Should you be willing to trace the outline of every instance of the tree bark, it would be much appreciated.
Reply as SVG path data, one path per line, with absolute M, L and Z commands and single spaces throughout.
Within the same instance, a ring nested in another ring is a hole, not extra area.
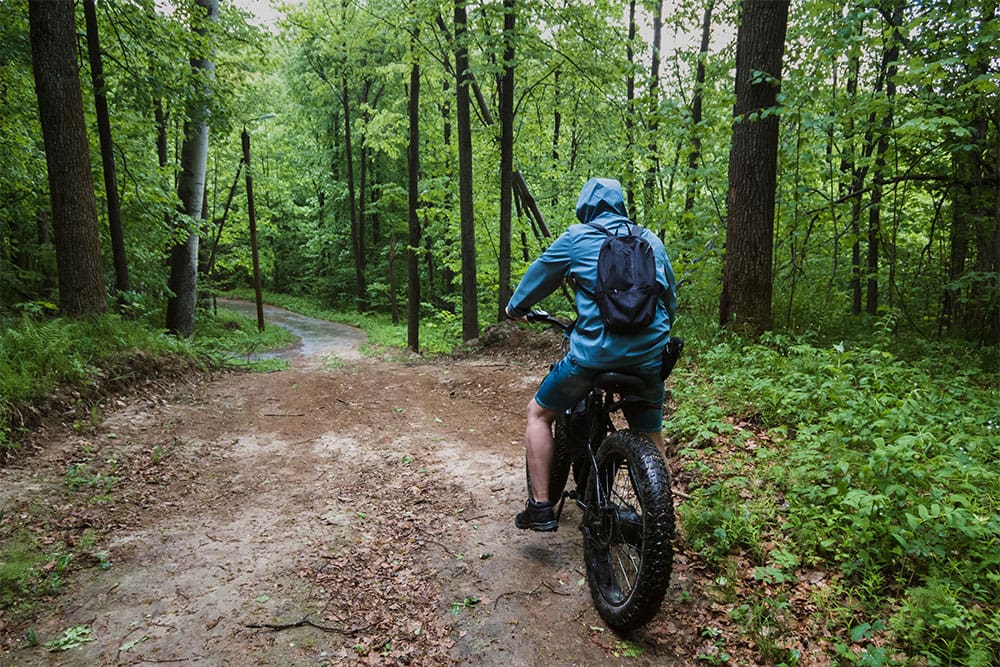
M 182 337 L 190 337 L 194 332 L 197 286 L 198 249 L 199 245 L 198 222 L 202 217 L 206 174 L 209 130 L 207 122 L 208 110 L 203 101 L 195 99 L 188 103 L 187 118 L 184 124 L 184 137 L 181 147 L 181 173 L 178 183 L 178 193 L 181 204 L 181 211 L 187 218 L 178 224 L 187 232 L 187 239 L 172 249 L 170 258 L 171 272 L 168 285 L 174 295 L 168 300 L 166 326 L 168 330 Z M 218 0 L 196 0 L 196 5 L 204 11 L 204 18 L 197 16 L 191 30 L 201 37 L 207 33 L 206 28 L 199 21 L 218 22 Z M 200 72 L 207 88 L 214 77 L 215 65 L 208 55 L 196 55 L 190 62 L 196 74 Z M 211 92 L 207 89 L 202 93 Z
M 728 210 L 722 293 L 720 301 L 720 322 L 742 333 L 755 336 L 772 327 L 772 263 L 779 118 L 774 108 L 780 82 L 789 0 L 745 0 L 737 36 L 736 73 L 736 99 L 729 171 Z
M 121 217 L 112 139 L 96 13 L 95 0 L 83 0 L 87 34 L 88 52 L 94 89 L 96 112 L 100 143 L 108 213 L 108 219 L 116 281 L 116 287 L 119 292 L 127 292 L 130 288 L 123 227 Z
M 659 170 L 658 133 L 659 103 L 659 76 L 661 49 L 663 0 L 657 0 L 655 4 L 652 42 L 651 47 L 651 63 L 648 94 L 648 130 L 649 142 L 647 147 L 649 163 L 646 170 L 644 185 L 644 222 L 646 227 L 654 228 L 653 210 L 656 197 L 656 183 Z
M 409 138 L 407 154 L 408 176 L 408 206 L 407 293 L 407 345 L 414 352 L 419 352 L 420 291 L 418 250 L 421 243 L 421 232 L 418 214 L 419 204 L 420 131 L 419 127 L 420 69 L 417 52 L 418 46 L 415 35 L 411 50 L 414 61 L 411 66 L 408 110 L 409 122 Z
M 342 80 L 341 100 L 344 116 L 344 131 L 345 139 L 344 146 L 346 170 L 346 177 L 348 189 L 348 209 L 350 221 L 350 233 L 355 273 L 356 301 L 356 308 L 359 313 L 368 310 L 368 303 L 366 281 L 366 270 L 357 205 L 352 142 L 350 105 L 347 81 L 345 76 Z
M 513 196 L 514 88 L 514 58 L 515 0 L 504 0 L 504 23 L 503 32 L 505 44 L 503 72 L 501 80 L 499 101 L 501 129 L 500 181 L 499 260 L 498 273 L 499 277 L 497 321 L 503 321 L 506 317 L 505 308 L 512 294 L 511 279 L 512 201 Z
M 693 209 L 695 198 L 697 165 L 701 158 L 701 131 L 699 127 L 703 114 L 703 95 L 706 73 L 705 66 L 710 42 L 711 30 L 711 19 L 715 0 L 709 0 L 705 9 L 703 17 L 701 40 L 696 71 L 696 75 L 691 106 L 691 150 L 688 155 L 688 167 L 689 179 L 685 197 L 684 213 L 686 220 Z
M 629 0 L 628 31 L 626 46 L 627 61 L 625 130 L 626 136 L 626 164 L 621 177 L 625 191 L 628 213 L 634 216 L 635 204 L 634 192 L 635 180 L 633 174 L 635 166 L 635 118 L 636 112 L 635 87 L 634 46 L 636 31 L 635 13 L 636 9 L 636 0 Z
M 461 243 L 462 299 L 462 330 L 463 340 L 468 341 L 478 337 L 478 302 L 475 229 L 473 203 L 473 169 L 469 86 L 470 82 L 468 50 L 465 44 L 467 27 L 466 0 L 455 0 L 454 9 L 456 56 L 456 124 L 458 151 Z
M 48 172 L 59 287 L 59 307 L 64 314 L 71 316 L 106 312 L 107 308 L 95 197 L 91 172 L 77 59 L 74 8 L 72 0 L 50 0 L 28 3 L 32 62 Z
M 876 146 L 872 191 L 869 212 L 866 295 L 865 307 L 867 314 L 874 316 L 878 313 L 879 301 L 879 262 L 882 227 L 881 214 L 883 192 L 886 176 L 886 156 L 889 146 L 889 137 L 893 124 L 893 106 L 896 89 L 895 82 L 899 52 L 899 41 L 897 32 L 902 23 L 902 3 L 897 3 L 890 18 L 888 46 L 883 63 L 885 70 L 885 89 L 888 102 L 888 110 L 881 123 L 881 130 Z

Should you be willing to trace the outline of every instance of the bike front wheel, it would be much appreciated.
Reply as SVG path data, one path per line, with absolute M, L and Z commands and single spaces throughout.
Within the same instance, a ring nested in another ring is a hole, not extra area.
M 651 442 L 631 431 L 617 431 L 606 438 L 596 456 L 597 474 L 587 487 L 585 502 L 585 515 L 581 528 L 584 534 L 584 551 L 588 581 L 596 609 L 610 628 L 625 633 L 646 624 L 658 611 L 667 590 L 672 567 L 674 526 L 673 503 L 668 473 L 661 454 Z

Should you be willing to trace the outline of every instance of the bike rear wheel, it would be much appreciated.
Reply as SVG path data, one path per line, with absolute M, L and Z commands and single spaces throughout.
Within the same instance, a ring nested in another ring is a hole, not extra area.
M 668 587 L 672 567 L 674 526 L 673 503 L 668 473 L 660 453 L 652 443 L 633 431 L 617 431 L 606 438 L 596 456 L 597 468 L 596 482 L 589 482 L 585 496 L 585 514 L 581 529 L 584 534 L 584 551 L 588 582 L 596 609 L 608 626 L 617 631 L 626 632 L 645 625 L 658 611 Z

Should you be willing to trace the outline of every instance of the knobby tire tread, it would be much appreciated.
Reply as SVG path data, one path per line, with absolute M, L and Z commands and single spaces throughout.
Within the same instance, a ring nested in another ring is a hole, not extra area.
M 672 568 L 674 525 L 673 501 L 668 472 L 661 455 L 654 445 L 637 433 L 625 430 L 614 433 L 605 439 L 597 455 L 599 479 L 608 480 L 608 468 L 617 461 L 625 461 L 630 470 L 635 493 L 642 511 L 642 535 L 638 570 L 631 588 L 620 602 L 610 599 L 616 597 L 608 576 L 614 568 L 610 549 L 585 534 L 584 549 L 588 580 L 595 606 L 608 626 L 619 632 L 628 632 L 647 624 L 658 612 L 668 587 Z M 586 503 L 590 508 L 596 504 L 594 486 L 587 486 Z

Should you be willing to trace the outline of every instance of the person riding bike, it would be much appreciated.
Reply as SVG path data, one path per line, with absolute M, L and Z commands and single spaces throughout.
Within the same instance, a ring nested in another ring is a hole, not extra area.
M 552 503 L 558 499 L 549 498 L 547 485 L 554 449 L 552 425 L 559 414 L 572 408 L 588 394 L 595 376 L 610 369 L 641 377 L 645 386 L 638 395 L 644 403 L 624 409 L 630 428 L 641 433 L 663 451 L 662 411 L 664 388 L 660 373 L 662 353 L 669 340 L 676 307 L 676 284 L 671 264 L 661 241 L 649 229 L 640 231 L 652 247 L 656 265 L 656 280 L 662 289 L 653 322 L 639 333 L 623 334 L 606 330 L 595 298 L 599 253 L 608 234 L 586 223 L 597 223 L 612 234 L 627 233 L 627 226 L 634 224 L 628 219 L 622 188 L 617 179 L 591 178 L 582 188 L 576 206 L 576 214 L 581 224 L 571 225 L 526 271 L 506 307 L 508 318 L 524 320 L 534 305 L 557 289 L 565 278 L 570 278 L 575 288 L 575 301 L 578 318 L 570 334 L 568 353 L 552 367 L 528 405 L 525 444 L 529 489 L 525 510 L 516 515 L 515 524 L 520 530 L 553 531 L 558 527 Z

